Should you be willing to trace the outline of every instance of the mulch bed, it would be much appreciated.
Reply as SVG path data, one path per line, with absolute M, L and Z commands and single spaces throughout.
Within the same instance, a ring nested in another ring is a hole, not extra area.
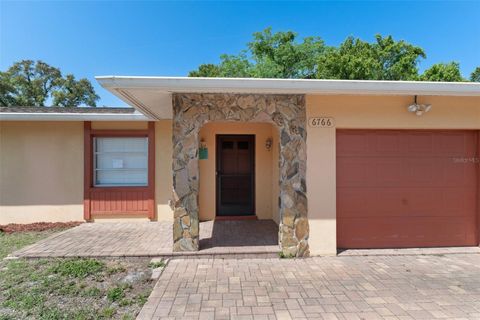
M 69 222 L 58 222 L 52 223 L 46 222 L 42 222 L 26 224 L 14 224 L 0 225 L 0 232 L 8 233 L 25 232 L 44 231 L 54 229 L 62 229 L 71 228 L 79 225 L 83 223 L 79 221 L 73 221 Z

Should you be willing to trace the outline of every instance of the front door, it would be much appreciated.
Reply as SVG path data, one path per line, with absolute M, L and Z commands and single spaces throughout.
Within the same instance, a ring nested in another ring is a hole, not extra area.
M 254 196 L 254 185 L 255 181 L 254 162 L 255 137 L 252 135 L 217 135 L 217 139 L 216 143 L 217 147 L 216 166 L 216 206 L 217 216 L 242 216 L 255 215 Z

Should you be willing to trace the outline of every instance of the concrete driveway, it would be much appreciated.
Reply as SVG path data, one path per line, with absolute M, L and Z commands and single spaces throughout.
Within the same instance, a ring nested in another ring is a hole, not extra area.
M 303 318 L 321 319 L 480 319 L 480 254 L 447 254 L 440 255 L 366 256 L 342 256 L 291 260 L 285 259 L 172 259 L 161 276 L 147 303 L 140 314 L 138 319 L 180 318 L 191 319 L 297 319 Z

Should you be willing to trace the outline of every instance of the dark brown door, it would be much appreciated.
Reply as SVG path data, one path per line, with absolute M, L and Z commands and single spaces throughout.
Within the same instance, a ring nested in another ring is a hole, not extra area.
M 254 183 L 255 179 L 254 172 L 254 158 L 255 140 L 253 135 L 217 135 L 216 180 L 216 202 L 217 216 L 255 215 L 254 198 Z

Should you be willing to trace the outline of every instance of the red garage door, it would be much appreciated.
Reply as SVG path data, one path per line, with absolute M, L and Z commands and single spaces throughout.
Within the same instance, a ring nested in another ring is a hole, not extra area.
M 477 220 L 478 142 L 477 133 L 473 131 L 407 131 L 379 130 L 339 130 L 337 134 L 337 244 L 339 248 L 379 248 L 477 245 Z

